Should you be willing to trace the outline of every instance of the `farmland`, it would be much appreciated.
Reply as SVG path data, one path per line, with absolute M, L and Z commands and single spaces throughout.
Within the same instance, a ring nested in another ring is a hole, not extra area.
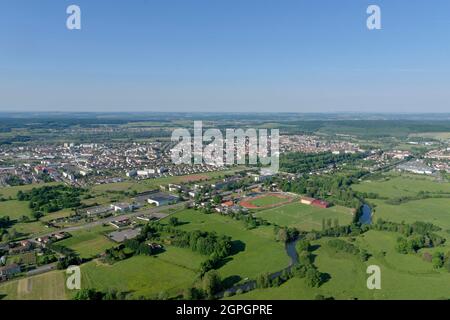
M 27 278 L 19 279 L 9 282 L 0 285 L 0 296 L 7 300 L 63 300 L 69 297 L 65 287 L 65 276 L 63 271 L 54 271 Z

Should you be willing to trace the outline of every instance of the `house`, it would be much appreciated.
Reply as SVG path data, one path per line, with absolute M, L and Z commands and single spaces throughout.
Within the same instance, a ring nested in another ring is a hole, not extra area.
M 148 246 L 153 250 L 159 250 L 163 249 L 163 246 L 161 244 L 153 243 L 149 243 Z
M 328 202 L 327 202 L 323 200 L 314 200 L 311 205 L 317 207 L 325 209 L 331 206 L 330 205 Z
M 232 201 L 227 201 L 225 202 L 224 202 L 220 205 L 223 207 L 229 208 L 233 206 L 234 206 L 234 202 Z
M 136 176 L 143 177 L 149 177 L 149 176 L 154 174 L 156 173 L 155 169 L 144 169 L 142 170 L 137 170 L 136 174 L 138 175 Z
M 25 240 L 18 243 L 14 245 L 16 246 L 10 247 L 9 252 L 9 254 L 13 254 L 11 255 L 23 253 L 29 251 L 33 249 L 33 246 L 31 242 L 27 240 Z
M 316 199 L 308 197 L 301 197 L 300 203 L 301 202 L 303 204 L 307 205 L 311 205 Z
M 153 194 L 152 194 L 147 201 L 150 204 L 154 204 L 159 207 L 160 206 L 167 205 L 178 201 L 179 198 L 175 196 L 168 194 L 160 192 L 157 193 Z
M 138 216 L 137 215 L 136 219 L 143 221 L 149 222 L 157 219 L 158 218 L 153 215 L 149 214 L 146 214 Z
M 117 203 L 115 204 L 111 204 L 111 209 L 112 209 L 116 212 L 124 212 L 131 211 L 135 208 L 134 207 L 132 204 L 126 203 Z
M 177 191 L 182 189 L 182 186 L 180 185 L 173 184 L 169 184 L 168 189 L 171 192 L 177 192 Z
M 11 264 L 11 265 L 0 267 L 0 281 L 3 281 L 9 279 L 15 275 L 21 272 L 21 269 L 19 265 L 17 264 Z
M 127 172 L 126 175 L 128 177 L 135 177 L 137 174 L 137 170 L 131 170 Z
M 125 227 L 130 225 L 131 223 L 130 219 L 126 218 L 122 218 L 124 219 L 121 219 L 113 221 L 110 222 L 111 225 L 118 229 Z
M 44 237 L 39 237 L 35 240 L 38 240 L 36 241 L 42 244 L 48 244 L 51 240 L 52 239 L 48 236 L 42 236 Z
M 23 247 L 27 247 L 31 246 L 31 242 L 28 240 L 22 240 L 21 242 L 20 240 L 20 245 Z
M 86 210 L 86 214 L 88 217 L 99 216 L 112 210 L 112 208 L 107 206 L 94 206 L 96 207 L 92 207 Z
M 197 194 L 197 192 L 193 191 L 191 191 L 188 193 L 191 198 L 195 198 Z
M 69 234 L 65 232 L 60 232 L 62 233 L 57 233 L 52 236 L 57 240 L 61 240 L 66 238 L 69 237 Z

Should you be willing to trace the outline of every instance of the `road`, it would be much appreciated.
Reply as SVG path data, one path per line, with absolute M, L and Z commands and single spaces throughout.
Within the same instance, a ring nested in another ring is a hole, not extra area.
M 175 204 L 162 207 L 157 207 L 140 211 L 130 212 L 130 213 L 114 216 L 109 217 L 91 222 L 81 225 L 73 226 L 59 229 L 43 234 L 38 235 L 28 239 L 30 241 L 35 242 L 36 237 L 41 237 L 50 236 L 56 233 L 63 232 L 72 232 L 91 228 L 105 224 L 107 224 L 113 221 L 122 219 L 127 218 L 132 218 L 144 214 L 155 213 L 163 209 L 165 210 L 175 208 L 179 208 L 185 205 L 183 202 Z
M 52 271 L 57 269 L 57 264 L 55 263 L 51 263 L 53 264 L 44 265 L 30 271 L 26 273 L 26 276 L 31 276 L 40 274 Z

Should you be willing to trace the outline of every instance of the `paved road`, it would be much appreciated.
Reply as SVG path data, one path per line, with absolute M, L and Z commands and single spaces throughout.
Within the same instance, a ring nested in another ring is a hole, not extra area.
M 40 274 L 48 272 L 57 269 L 57 265 L 56 263 L 52 263 L 47 265 L 41 266 L 26 273 L 27 276 L 31 276 Z
M 151 213 L 155 213 L 163 209 L 165 210 L 173 208 L 178 208 L 184 206 L 183 202 L 177 204 L 161 207 L 157 207 L 140 211 L 131 212 L 129 213 L 116 216 L 112 216 L 107 218 L 91 222 L 81 225 L 68 227 L 55 230 L 51 232 L 44 234 L 39 234 L 38 236 L 43 237 L 46 236 L 50 236 L 55 233 L 60 232 L 69 232 L 77 231 L 94 227 L 109 223 L 113 221 L 125 218 L 130 218 L 145 214 Z M 30 238 L 27 240 L 35 242 L 36 235 L 32 238 Z

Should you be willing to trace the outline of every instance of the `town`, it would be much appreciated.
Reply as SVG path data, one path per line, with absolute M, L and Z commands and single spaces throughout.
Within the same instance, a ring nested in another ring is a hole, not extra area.
M 163 286 L 152 286 L 126 298 L 166 299 L 178 294 L 187 296 L 198 290 L 198 298 L 240 296 L 260 288 L 259 277 L 269 277 L 267 281 L 274 284 L 288 282 L 302 268 L 312 269 L 306 281 L 313 287 L 322 285 L 316 265 L 303 266 L 297 261 L 302 252 L 282 252 L 303 238 L 329 246 L 319 240 L 334 235 L 341 237 L 363 233 L 377 227 L 373 215 L 385 215 L 385 205 L 407 206 L 411 202 L 438 198 L 445 202 L 449 195 L 439 184 L 448 179 L 448 140 L 426 134 L 421 138 L 412 135 L 400 140 L 383 141 L 373 137 L 306 133 L 281 133 L 279 141 L 280 170 L 276 171 L 257 164 L 209 165 L 205 163 L 174 164 L 170 155 L 176 143 L 168 140 L 169 134 L 154 124 L 134 126 L 132 122 L 122 126 L 110 125 L 65 128 L 61 130 L 62 139 L 42 141 L 5 143 L 0 146 L 1 216 L 0 281 L 7 286 L 23 283 L 38 286 L 37 279 L 60 276 L 69 265 L 78 265 L 93 279 L 98 279 L 103 269 L 94 265 L 100 263 L 116 268 L 129 263 L 128 269 L 143 263 L 157 269 L 167 261 L 178 261 L 170 266 L 175 277 L 179 263 L 180 254 L 202 262 L 191 270 L 193 287 L 187 288 L 183 285 L 172 290 Z M 204 291 L 202 282 L 220 273 L 226 275 L 219 266 L 231 256 L 236 254 L 236 272 L 243 275 L 233 281 L 222 280 L 216 290 Z M 389 184 L 400 180 L 408 189 L 411 184 L 423 188 L 398 197 L 375 190 L 370 185 Z M 205 237 L 216 246 L 227 246 L 213 254 L 209 249 L 186 244 L 182 237 Z M 93 287 L 74 294 L 76 299 L 92 290 L 99 290 L 99 294 L 125 298 L 124 287 L 114 293 L 104 290 L 100 281 Z M 266 251 L 275 258 L 273 263 L 261 269 L 259 258 L 248 256 L 254 250 Z M 104 134 L 113 132 L 121 136 L 138 135 L 133 141 L 105 141 Z M 94 134 L 90 140 L 65 142 L 68 132 L 72 135 Z M 141 133 L 149 132 L 148 128 L 160 133 L 143 140 Z M 12 295 L 33 296 L 33 290 L 16 291 Z M 243 271 L 248 260 L 253 261 L 250 273 Z M 144 256 L 159 257 L 164 260 L 143 260 Z M 244 150 L 249 150 L 250 138 L 246 136 Z M 445 240 L 434 234 L 432 240 L 437 243 Z M 50 298 L 59 293 L 60 289 L 48 292 Z M 260 235 L 263 230 L 274 238 Z M 234 152 L 240 147 L 236 141 Z M 286 253 L 291 262 L 286 264 Z

